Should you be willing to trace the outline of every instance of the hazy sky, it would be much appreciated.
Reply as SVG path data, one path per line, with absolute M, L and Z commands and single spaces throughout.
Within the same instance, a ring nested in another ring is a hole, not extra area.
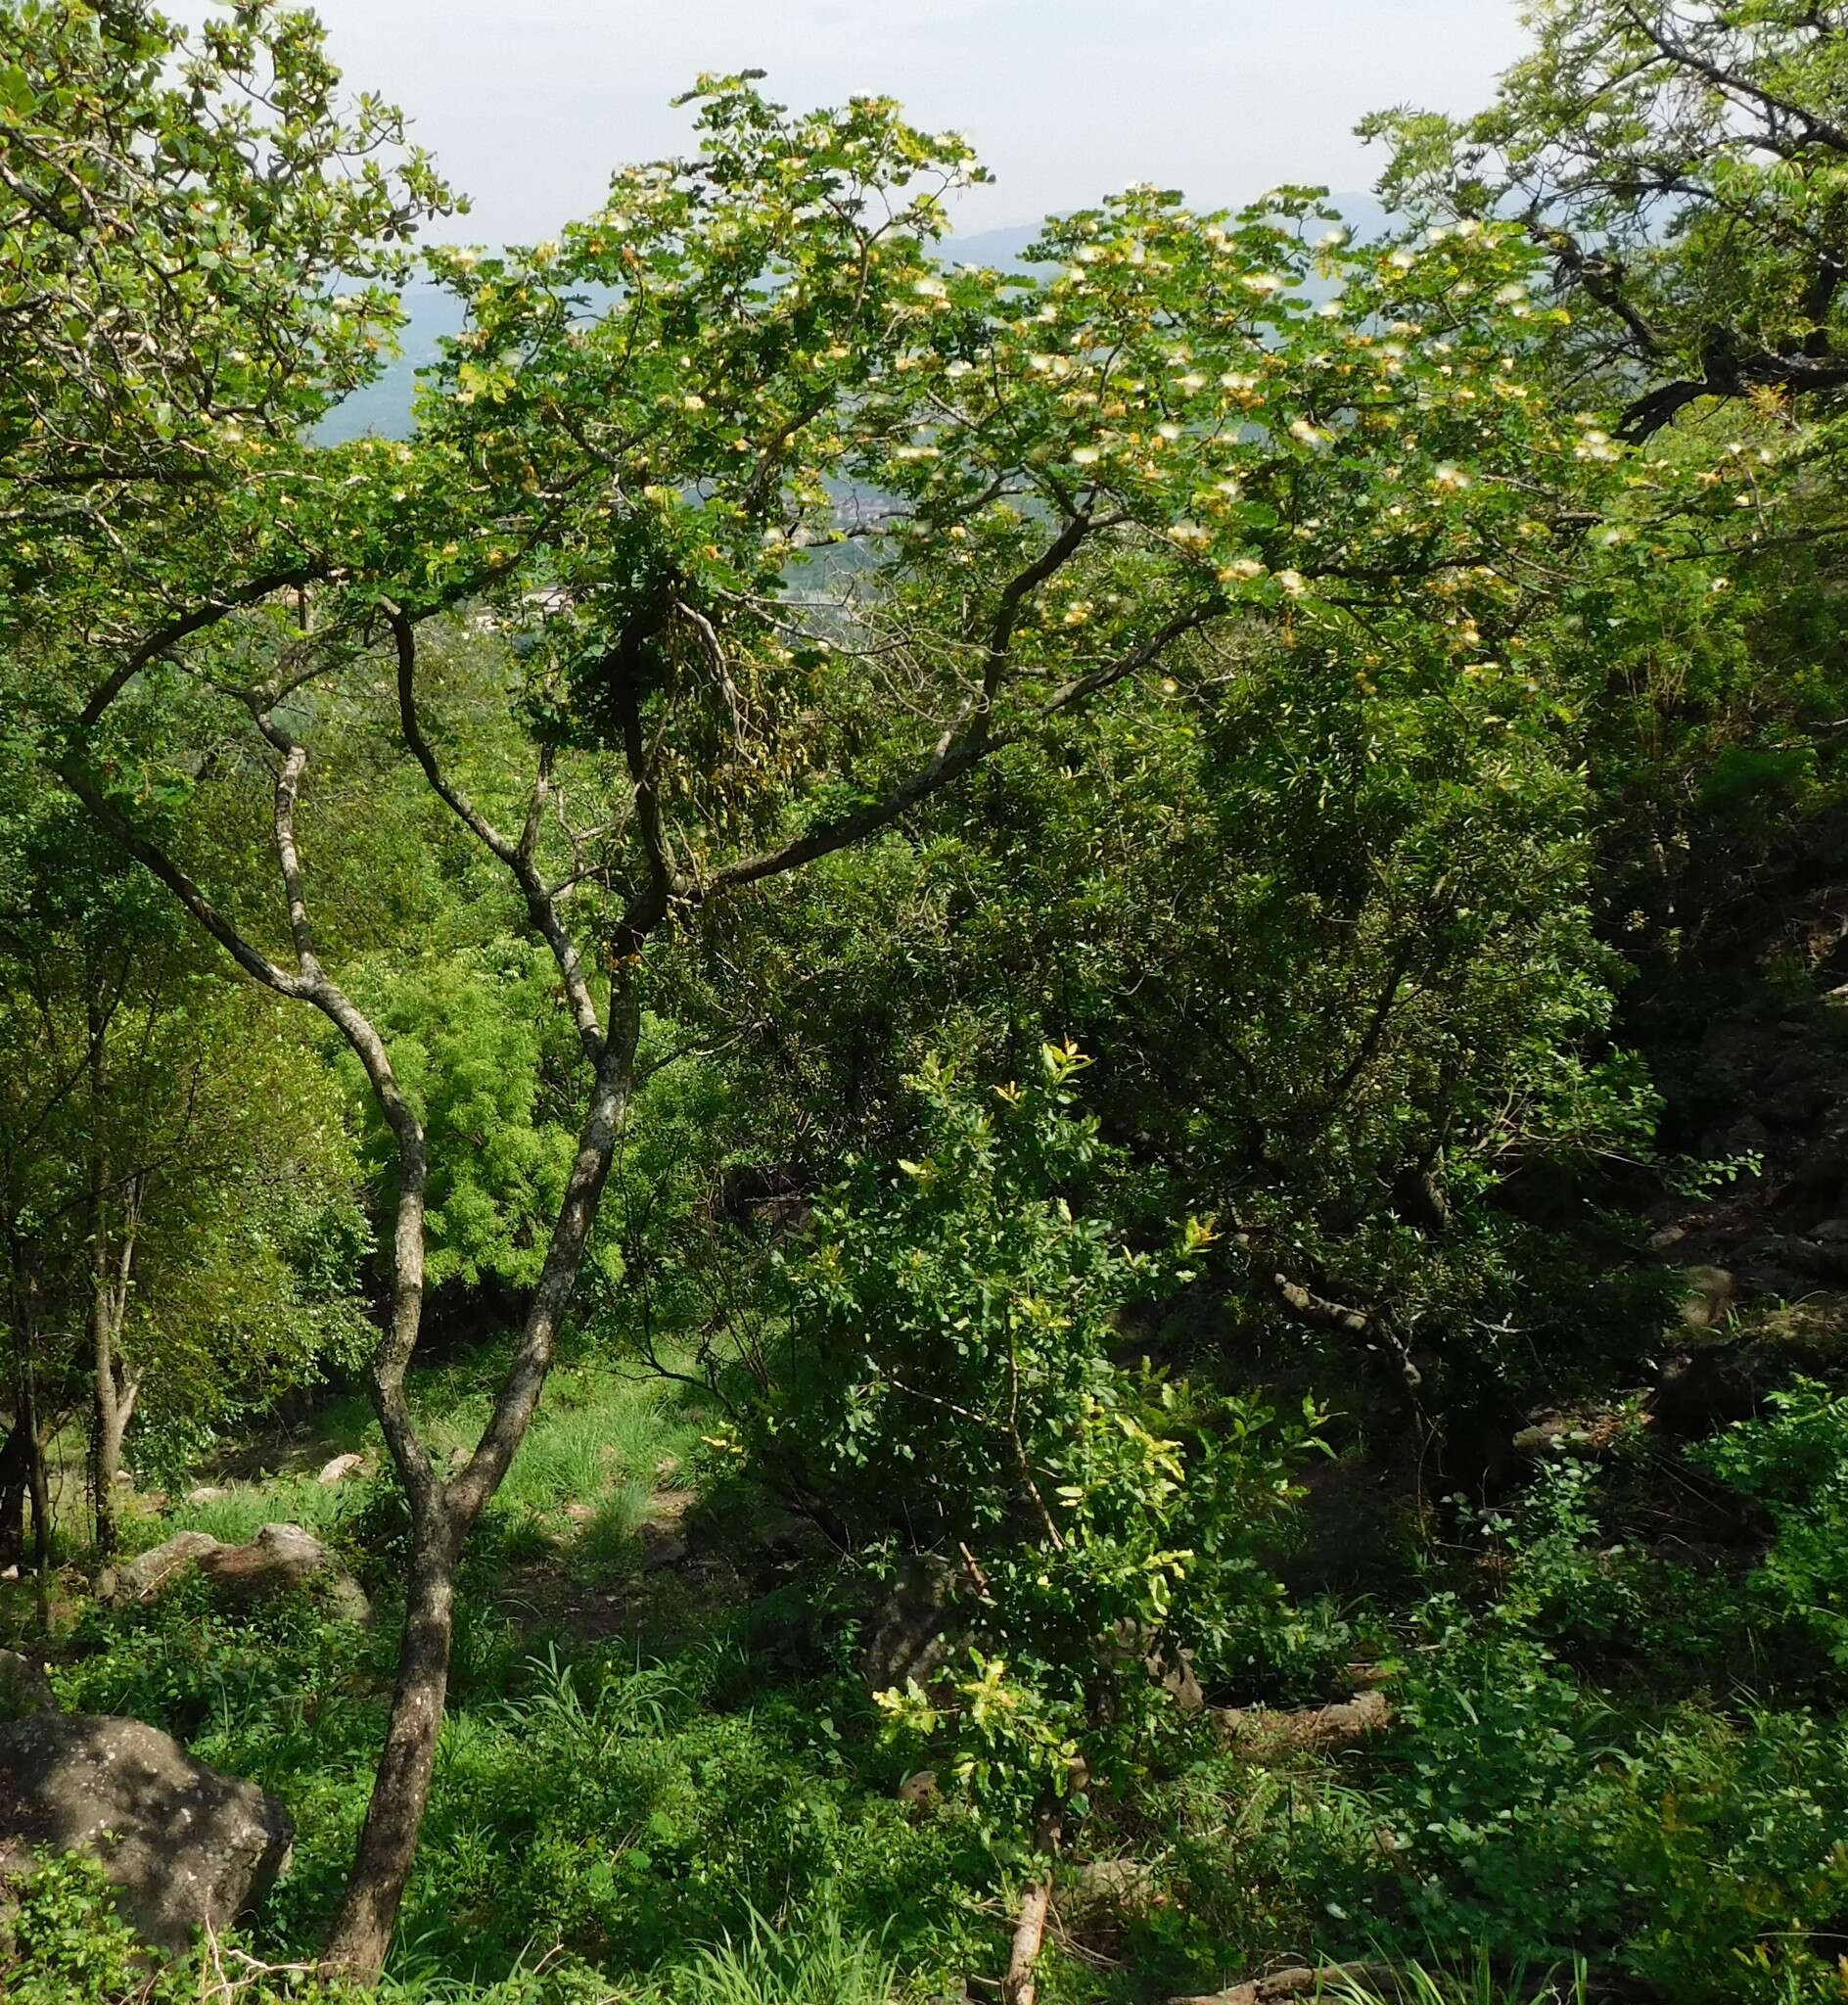
M 597 204 L 613 165 L 683 149 L 686 117 L 666 105 L 701 70 L 767 69 L 773 95 L 797 107 L 873 90 L 897 94 L 918 123 L 968 132 L 999 181 L 968 198 L 955 219 L 963 232 L 1028 221 L 1137 179 L 1181 187 L 1198 203 L 1246 200 L 1286 179 L 1360 190 L 1376 178 L 1378 158 L 1350 135 L 1364 111 L 1406 101 L 1455 111 L 1476 109 L 1522 45 L 1513 0 L 314 0 L 346 76 L 402 104 L 455 184 L 474 197 L 473 215 L 448 233 L 491 242 L 536 238 Z M 209 0 L 173 9 L 197 19 Z

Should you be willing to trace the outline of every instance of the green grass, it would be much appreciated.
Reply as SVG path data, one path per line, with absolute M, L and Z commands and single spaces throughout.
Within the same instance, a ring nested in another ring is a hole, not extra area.
M 1582 1963 L 1570 1971 L 1549 1973 L 1534 1982 L 1522 1972 L 1510 1977 L 1498 1973 L 1485 1954 L 1429 1967 L 1415 1961 L 1394 1969 L 1390 1978 L 1331 1976 L 1324 1995 L 1329 2005 L 1588 2005 L 1587 1975 Z
M 638 1556 L 636 1537 L 658 1488 L 667 1487 L 696 1445 L 700 1421 L 683 1413 L 675 1389 L 591 1361 L 555 1370 L 538 1414 L 492 1506 L 493 1535 L 504 1558 L 535 1565 L 553 1553 L 568 1552 L 580 1571 L 624 1571 Z M 228 1495 L 195 1504 L 178 1495 L 158 1515 L 131 1511 L 124 1519 L 125 1545 L 137 1551 L 184 1529 L 204 1531 L 228 1543 L 246 1542 L 266 1522 L 292 1521 L 324 1538 L 336 1538 L 363 1500 L 367 1482 L 356 1475 L 326 1486 L 315 1480 L 320 1466 L 339 1453 L 361 1452 L 373 1473 L 386 1466 L 382 1437 L 363 1398 L 344 1395 L 318 1414 L 309 1438 L 276 1444 L 277 1472 L 246 1479 L 216 1479 Z M 420 1419 L 439 1467 L 470 1453 L 489 1414 L 482 1365 L 473 1363 L 423 1374 L 416 1388 Z M 86 1548 L 90 1531 L 78 1479 L 67 1482 L 67 1515 L 60 1523 L 60 1558 L 74 1557 Z
M 267 1522 L 292 1522 L 323 1538 L 336 1532 L 344 1516 L 351 1512 L 359 1485 L 350 1478 L 339 1484 L 320 1484 L 312 1474 L 277 1476 L 261 1483 L 228 1485 L 226 1497 L 193 1504 L 182 1499 L 172 1504 L 152 1528 L 143 1520 L 143 1544 L 159 1542 L 145 1537 L 146 1529 L 157 1529 L 162 1539 L 179 1530 L 199 1530 L 228 1543 L 246 1543 Z

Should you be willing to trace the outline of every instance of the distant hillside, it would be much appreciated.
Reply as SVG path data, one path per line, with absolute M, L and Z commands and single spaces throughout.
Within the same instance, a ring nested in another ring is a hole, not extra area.
M 407 287 L 403 297 L 408 318 L 400 336 L 401 351 L 371 384 L 348 396 L 323 423 L 316 434 L 321 443 L 336 443 L 370 435 L 394 438 L 408 433 L 416 374 L 439 359 L 440 339 L 460 332 L 463 318 L 460 303 L 437 285 L 419 282 Z M 951 260 L 1005 271 L 1026 268 L 1024 255 L 1040 231 L 1037 221 L 950 238 L 946 248 Z M 1330 198 L 1352 230 L 1362 236 L 1380 234 L 1386 228 L 1386 213 L 1371 195 L 1349 193 Z

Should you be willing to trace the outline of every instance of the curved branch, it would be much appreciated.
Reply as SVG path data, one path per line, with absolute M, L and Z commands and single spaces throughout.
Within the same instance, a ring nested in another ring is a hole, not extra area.
M 86 729 L 94 725 L 138 673 L 179 641 L 221 621 L 231 613 L 260 602 L 281 588 L 304 586 L 326 576 L 323 566 L 305 564 L 259 576 L 221 597 L 209 599 L 155 630 L 126 655 L 90 696 L 77 718 L 79 727 Z
M 941 741 L 927 762 L 874 802 L 822 823 L 779 848 L 724 865 L 704 885 L 682 893 L 694 902 L 706 902 L 726 891 L 785 873 L 854 844 L 889 826 L 993 754 L 1025 738 L 1033 727 L 1075 707 L 1151 664 L 1174 642 L 1224 611 L 1224 600 L 1216 595 L 1198 607 L 1174 617 L 1138 648 L 1060 686 L 1036 707 L 1020 725 L 997 734 L 989 727 L 989 712 L 980 709 L 965 721 L 962 730 Z
M 584 1052 L 594 1067 L 602 1060 L 604 1034 L 576 945 L 559 917 L 555 899 L 538 871 L 534 854 L 550 780 L 551 753 L 543 750 L 520 842 L 509 842 L 445 773 L 422 728 L 415 702 L 416 635 L 413 622 L 398 608 L 387 612 L 397 660 L 397 691 L 401 732 L 431 786 L 470 831 L 513 875 L 526 901 L 530 920 L 553 954 Z

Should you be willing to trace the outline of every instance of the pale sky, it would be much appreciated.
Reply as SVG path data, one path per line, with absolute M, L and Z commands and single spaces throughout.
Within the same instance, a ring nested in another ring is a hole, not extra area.
M 964 233 L 1033 221 L 1139 179 L 1181 188 L 1199 205 L 1245 202 L 1283 180 L 1313 181 L 1346 192 L 1371 186 L 1379 159 L 1350 134 L 1363 112 L 1405 101 L 1460 113 L 1486 104 L 1496 76 L 1522 49 L 1514 0 L 314 0 L 346 78 L 402 104 L 454 184 L 474 197 L 473 214 L 441 234 L 485 242 L 535 240 L 598 204 L 613 166 L 686 149 L 685 115 L 667 106 L 703 70 L 766 69 L 769 93 L 799 108 L 882 90 L 900 98 L 917 123 L 967 132 L 998 179 L 960 206 L 953 226 Z M 180 0 L 169 11 L 196 21 L 210 0 Z

